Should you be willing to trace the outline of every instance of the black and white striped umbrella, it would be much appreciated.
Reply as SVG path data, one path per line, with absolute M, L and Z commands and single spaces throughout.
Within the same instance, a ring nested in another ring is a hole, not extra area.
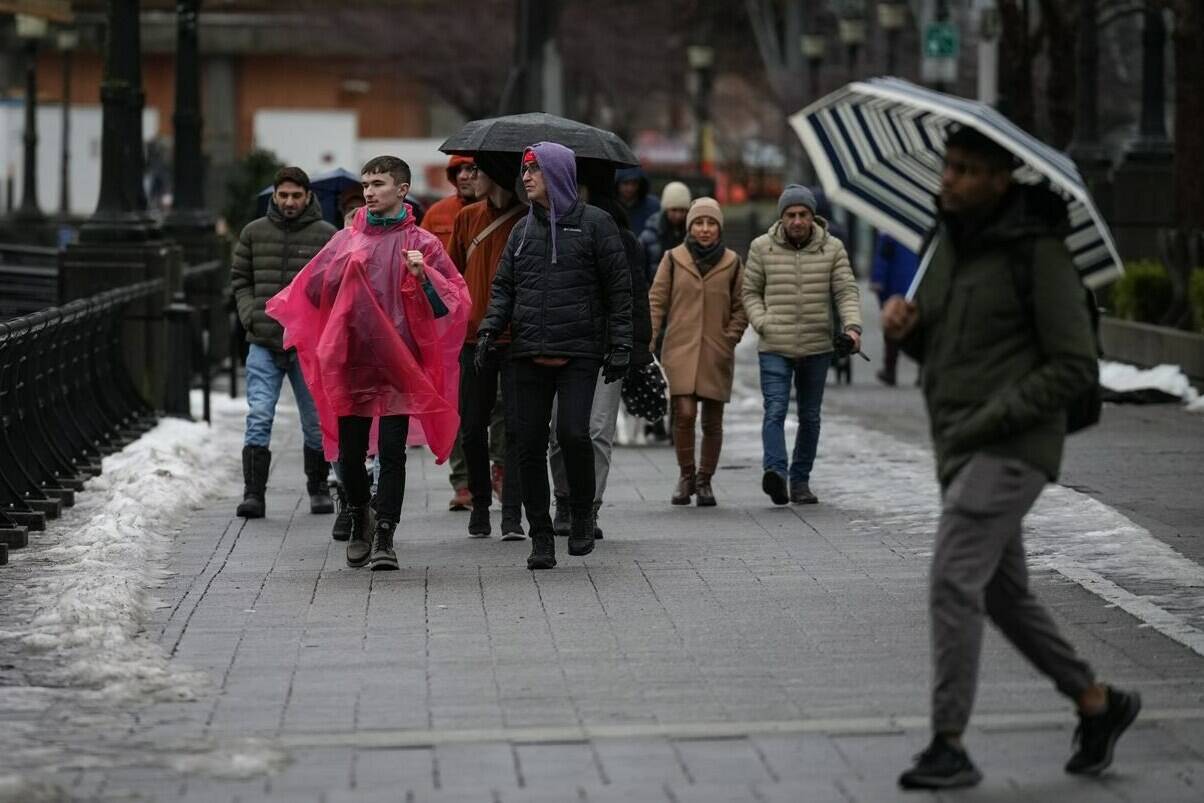
M 1123 271 L 1112 237 L 1073 161 L 1064 153 L 1031 136 L 994 109 L 982 103 L 929 90 L 896 78 L 876 78 L 850 84 L 800 111 L 789 119 L 806 149 L 828 197 L 916 252 L 936 219 L 935 199 L 940 187 L 946 130 L 952 123 L 972 127 L 1010 151 L 1021 163 L 1014 173 L 1015 180 L 1028 184 L 1046 183 L 1067 200 L 1071 232 L 1065 240 L 1086 286 L 1096 288 L 1118 278 Z

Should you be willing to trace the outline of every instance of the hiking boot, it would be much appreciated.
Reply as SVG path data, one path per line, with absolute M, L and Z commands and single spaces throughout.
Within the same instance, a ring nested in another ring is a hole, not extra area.
M 555 535 L 560 536 L 568 536 L 571 528 L 571 518 L 569 504 L 567 497 L 556 495 L 554 500 L 555 508 L 553 523 L 553 530 Z
M 396 524 L 390 521 L 384 520 L 377 523 L 374 532 L 369 560 L 369 566 L 371 571 L 395 570 L 399 569 L 397 557 L 393 548 L 393 541 Z
M 329 464 L 326 460 L 322 450 L 305 447 L 303 451 L 304 459 L 304 469 L 307 479 L 307 492 L 310 498 L 310 508 L 311 514 L 329 514 L 335 512 L 335 507 L 330 492 L 328 480 L 329 474 Z
M 330 484 L 331 491 L 336 507 L 336 514 L 331 534 L 333 540 L 345 542 L 350 537 L 351 519 L 344 490 L 341 483 L 337 481 Z
M 351 521 L 351 527 L 346 548 L 346 558 L 348 566 L 352 568 L 360 568 L 368 563 L 372 545 L 372 532 L 374 528 L 374 518 L 370 509 L 366 506 L 349 506 L 348 510 Z
M 594 518 L 592 513 L 581 515 L 573 514 L 568 543 L 568 555 L 573 556 L 584 556 L 593 552 L 595 539 L 594 534 Z
M 898 784 L 905 789 L 944 789 L 977 785 L 982 779 L 981 772 L 974 766 L 966 752 L 951 745 L 943 737 L 935 736 L 929 746 L 921 753 L 916 756 L 914 766 L 899 776 Z
M 771 469 L 764 472 L 762 482 L 762 489 L 770 498 L 774 505 L 786 505 L 789 501 L 786 476 L 779 472 Z
M 693 469 L 688 469 L 682 468 L 675 490 L 671 499 L 671 504 L 676 505 L 689 505 L 691 501 L 691 497 L 696 493 L 696 478 Z
M 472 503 L 472 496 L 467 486 L 456 488 L 448 506 L 449 511 L 466 511 L 471 509 Z
M 602 502 L 595 502 L 593 506 L 594 534 L 595 540 L 603 540 L 603 532 L 598 525 L 598 512 Z
M 483 538 L 491 535 L 490 508 L 486 505 L 474 505 L 471 512 L 468 527 L 469 537 L 476 538 Z
M 542 570 L 553 569 L 556 565 L 554 539 L 553 533 L 533 534 L 531 535 L 532 549 L 527 561 L 527 569 L 532 570 Z
M 498 502 L 503 502 L 503 497 L 505 470 L 503 465 L 495 463 L 491 465 L 491 484 L 493 493 Z
M 805 504 L 815 504 L 819 501 L 809 488 L 809 484 L 805 482 L 799 483 L 792 483 L 790 487 L 790 501 L 794 504 L 800 505 Z
M 707 507 L 716 506 L 717 503 L 711 485 L 711 474 L 701 473 L 697 474 L 696 487 L 696 503 L 698 507 Z
M 525 540 L 526 536 L 521 521 L 521 509 L 517 510 L 503 508 L 501 524 L 501 541 L 514 541 Z
M 1078 747 L 1064 768 L 1067 773 L 1085 775 L 1098 775 L 1112 763 L 1114 748 L 1118 739 L 1136 718 L 1141 708 L 1141 698 L 1137 692 L 1124 692 L 1108 687 L 1107 692 L 1107 706 L 1103 712 L 1095 715 L 1079 714 L 1079 724 L 1074 732 L 1073 744 Z
M 242 461 L 244 477 L 244 497 L 236 510 L 236 515 L 245 518 L 261 518 L 265 516 L 265 497 L 267 477 L 270 466 L 271 452 L 267 447 L 251 446 L 244 446 L 242 453 Z

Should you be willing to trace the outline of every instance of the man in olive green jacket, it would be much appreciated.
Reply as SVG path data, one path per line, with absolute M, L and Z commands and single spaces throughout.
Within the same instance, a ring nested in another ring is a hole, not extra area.
M 883 331 L 923 365 L 923 381 L 942 492 L 942 508 L 931 571 L 929 600 L 934 668 L 931 744 L 899 779 L 904 788 L 944 788 L 976 784 L 982 778 L 960 743 L 974 699 L 985 611 L 1008 639 L 1067 696 L 1076 701 L 1080 718 L 1077 750 L 1065 767 L 1072 774 L 1097 774 L 1110 764 L 1115 742 L 1140 710 L 1140 696 L 1100 684 L 1029 590 L 1020 524 L 1047 482 L 1056 479 L 1062 455 L 1068 404 L 1098 380 L 1097 355 L 1084 290 L 1064 240 L 1068 223 L 1065 201 L 1047 189 L 1012 183 L 1013 155 L 974 130 L 962 127 L 948 138 L 940 198 L 941 218 L 933 237 L 933 257 L 911 303 L 896 295 L 883 307 Z
M 265 516 L 265 492 L 271 454 L 269 448 L 276 406 L 284 378 L 288 376 L 299 410 L 303 432 L 304 464 L 312 513 L 333 513 L 333 505 L 327 481 L 328 465 L 324 457 L 317 412 L 303 378 L 295 351 L 284 351 L 282 326 L 265 312 L 266 301 L 288 285 L 335 233 L 335 227 L 323 219 L 320 205 L 311 192 L 309 178 L 299 167 L 284 167 L 277 173 L 267 215 L 248 223 L 241 232 L 232 260 L 231 284 L 241 322 L 247 333 L 246 376 L 248 411 L 242 456 L 244 476 L 244 498 L 236 510 L 239 517 L 254 518 Z
M 853 340 L 855 350 L 860 347 L 860 293 L 844 244 L 830 232 L 827 221 L 815 215 L 816 200 L 810 189 L 793 183 L 785 188 L 778 202 L 779 220 L 751 243 L 743 281 L 743 303 L 751 326 L 760 337 L 759 364 L 764 410 L 762 429 L 763 459 L 762 488 L 775 504 L 814 504 L 818 500 L 808 487 L 820 433 L 820 414 L 827 373 L 833 357 L 833 307 L 838 314 L 842 330 Z M 792 385 L 797 393 L 799 425 L 788 467 L 784 429 Z

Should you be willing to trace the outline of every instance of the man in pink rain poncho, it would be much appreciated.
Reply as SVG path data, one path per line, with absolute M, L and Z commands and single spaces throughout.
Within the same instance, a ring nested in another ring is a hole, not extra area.
M 458 403 L 459 357 L 471 302 L 465 283 L 436 236 L 418 227 L 406 199 L 411 175 L 407 163 L 395 157 L 383 156 L 370 160 L 361 170 L 366 207 L 357 211 L 350 226 L 338 232 L 287 288 L 268 301 L 267 312 L 285 327 L 285 347 L 295 347 L 319 414 L 326 456 L 340 461 L 352 525 L 346 560 L 354 569 L 368 564 L 373 570 L 398 569 L 393 539 L 404 498 L 406 444 L 428 444 L 440 464 L 448 457 L 459 427 Z M 381 469 L 373 523 L 365 458 L 370 449 L 370 434 L 375 436 Z

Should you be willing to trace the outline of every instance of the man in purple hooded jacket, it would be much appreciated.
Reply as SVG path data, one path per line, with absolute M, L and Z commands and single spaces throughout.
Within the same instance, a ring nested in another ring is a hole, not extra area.
M 607 382 L 619 381 L 627 373 L 632 345 L 632 306 L 630 272 L 620 232 L 610 215 L 579 200 L 574 152 L 559 144 L 543 142 L 529 147 L 522 156 L 522 181 L 531 206 L 525 221 L 513 228 L 493 282 L 489 308 L 478 330 L 477 360 L 483 363 L 497 334 L 510 325 L 512 341 L 510 347 L 516 397 L 522 400 L 518 420 L 521 479 L 532 544 L 528 569 L 550 569 L 556 565 L 547 470 L 548 427 L 554 400 L 558 406 L 557 437 L 565 457 L 571 515 L 569 555 L 588 555 L 594 548 L 593 500 L 595 484 L 593 449 L 588 425 L 599 368 Z

